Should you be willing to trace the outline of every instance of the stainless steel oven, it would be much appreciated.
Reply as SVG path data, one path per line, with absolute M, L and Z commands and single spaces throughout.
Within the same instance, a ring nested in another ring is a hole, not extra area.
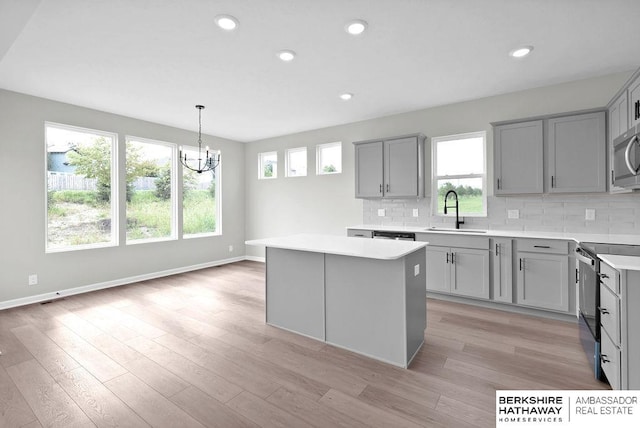
M 582 244 L 575 249 L 575 255 L 577 263 L 576 278 L 579 285 L 578 289 L 579 299 L 579 315 L 580 337 L 582 345 L 588 357 L 590 363 L 594 371 L 594 375 L 597 379 L 601 379 L 600 352 L 600 316 L 599 307 L 600 303 L 599 284 L 599 261 L 595 252 L 595 248 Z

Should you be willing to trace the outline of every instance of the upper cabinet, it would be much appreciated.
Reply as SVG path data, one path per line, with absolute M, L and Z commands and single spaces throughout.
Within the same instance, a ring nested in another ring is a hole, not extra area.
M 421 134 L 375 140 L 354 142 L 355 150 L 355 197 L 360 198 L 415 198 L 424 196 L 424 146 L 425 136 Z
M 605 192 L 607 179 L 606 168 L 606 142 L 605 111 L 594 113 L 548 119 L 547 138 L 549 151 L 548 164 L 548 193 L 579 192 Z
M 628 86 L 629 108 L 630 112 L 629 117 L 629 128 L 634 127 L 640 124 L 640 75 Z M 620 133 L 626 131 L 626 129 L 620 131 Z
M 509 194 L 543 193 L 543 123 L 541 119 L 533 121 L 501 125 L 494 127 L 494 191 L 496 195 Z
M 628 122 L 629 117 L 628 112 L 628 102 L 627 93 L 625 90 L 611 105 L 608 112 L 609 116 L 609 140 L 612 141 L 619 136 L 628 130 L 629 127 Z
M 495 195 L 550 193 L 606 192 L 606 116 L 604 111 L 592 111 L 581 113 L 541 117 L 523 121 L 494 123 L 494 191 Z

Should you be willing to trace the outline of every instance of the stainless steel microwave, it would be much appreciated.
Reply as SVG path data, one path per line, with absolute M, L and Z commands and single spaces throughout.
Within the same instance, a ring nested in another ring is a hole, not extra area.
M 640 189 L 640 133 L 634 128 L 632 128 L 614 140 L 614 161 L 613 165 L 614 177 L 614 184 L 619 187 L 631 189 Z

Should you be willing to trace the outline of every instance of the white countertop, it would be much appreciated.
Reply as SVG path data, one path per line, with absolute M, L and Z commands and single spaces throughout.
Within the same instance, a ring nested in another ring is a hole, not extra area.
M 598 258 L 599 258 L 615 269 L 620 270 L 640 270 L 640 257 L 636 256 L 611 255 L 609 254 L 597 254 Z
M 432 231 L 430 227 L 418 226 L 393 226 L 371 225 L 357 225 L 348 227 L 347 229 L 408 232 L 428 234 L 449 234 L 475 236 L 500 237 L 523 238 L 550 239 L 572 240 L 578 242 L 586 242 L 608 244 L 636 245 L 640 246 L 640 235 L 624 234 L 594 234 L 579 232 L 563 232 L 523 231 L 501 230 L 486 230 L 486 233 L 482 233 L 472 232 L 477 229 L 471 229 L 466 233 L 464 228 L 457 231 L 453 228 L 450 232 L 442 229 Z
M 427 245 L 427 242 L 363 239 L 352 238 L 344 236 L 312 234 L 299 234 L 290 236 L 259 239 L 246 241 L 245 245 L 261 246 L 292 250 L 306 251 L 348 256 L 387 260 L 393 260 L 401 258 Z

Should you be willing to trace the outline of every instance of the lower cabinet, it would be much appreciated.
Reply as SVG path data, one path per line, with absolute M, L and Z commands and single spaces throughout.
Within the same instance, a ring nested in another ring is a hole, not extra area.
M 492 298 L 496 301 L 509 303 L 513 303 L 513 273 L 512 240 L 504 238 L 493 238 L 492 270 L 493 274 L 492 279 Z
M 533 307 L 565 312 L 569 312 L 569 282 L 568 278 L 569 260 L 568 255 L 558 255 L 554 254 L 522 252 L 518 251 L 517 256 L 517 294 L 516 303 Z
M 489 282 L 489 254 L 488 250 L 448 247 L 426 246 L 426 287 L 428 291 L 444 292 L 464 296 L 488 299 L 490 295 Z

